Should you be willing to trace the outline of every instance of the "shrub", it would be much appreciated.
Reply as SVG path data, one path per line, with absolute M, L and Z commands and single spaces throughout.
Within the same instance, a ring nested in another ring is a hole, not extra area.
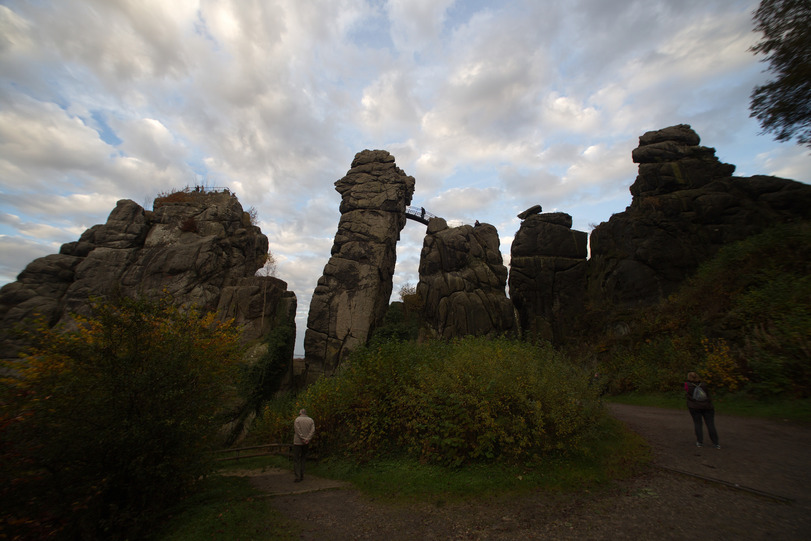
M 461 340 L 420 344 L 392 341 L 354 352 L 342 372 L 335 376 L 322 378 L 299 397 L 295 408 L 284 421 L 288 433 L 296 410 L 304 406 L 317 422 L 317 446 L 323 453 L 341 453 L 362 460 L 388 453 L 405 453 L 426 462 L 457 466 L 471 461 L 508 460 L 528 460 L 554 450 L 580 451 L 600 410 L 595 389 L 590 388 L 588 375 L 565 361 L 546 345 L 537 346 L 505 339 L 467 338 Z
M 641 309 L 627 316 L 631 333 L 621 338 L 600 336 L 594 350 L 600 359 L 597 370 L 605 375 L 611 392 L 653 392 L 672 388 L 673 381 L 681 381 L 688 370 L 698 370 L 716 389 L 730 391 L 742 390 L 759 397 L 791 396 L 801 398 L 811 396 L 811 265 L 811 222 L 779 225 L 763 233 L 724 247 L 673 295 L 656 306 Z
M 75 317 L 76 330 L 39 328 L 26 355 L 10 367 L 10 376 L 2 379 L 2 420 L 0 424 L 3 518 L 13 537 L 128 538 L 140 536 L 142 527 L 189 489 L 211 466 L 209 450 L 219 446 L 220 404 L 233 391 L 231 370 L 240 353 L 237 330 L 231 323 L 215 324 L 213 314 L 202 316 L 194 311 L 182 312 L 167 299 L 156 301 L 122 299 L 110 304 L 95 303 L 91 317 Z
M 290 371 L 294 351 L 295 335 L 295 328 L 293 324 L 285 322 L 274 327 L 266 336 L 264 340 L 266 349 L 265 353 L 251 365 L 242 365 L 238 384 L 239 393 L 243 400 L 231 415 L 232 428 L 225 445 L 232 445 L 243 435 L 243 431 L 247 421 L 254 415 L 261 415 L 263 406 L 277 394 L 286 376 Z
M 702 372 L 703 378 L 707 383 L 716 389 L 725 389 L 733 392 L 739 390 L 745 383 L 747 378 L 743 375 L 739 364 L 733 357 L 726 341 L 722 339 L 712 341 L 708 339 L 703 339 L 702 344 L 706 353 L 706 358 Z

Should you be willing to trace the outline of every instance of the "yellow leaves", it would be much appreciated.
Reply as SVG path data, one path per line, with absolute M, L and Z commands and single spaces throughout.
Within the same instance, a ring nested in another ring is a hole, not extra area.
M 731 391 L 734 391 L 740 388 L 746 383 L 747 379 L 742 373 L 737 361 L 733 358 L 729 346 L 725 340 L 721 339 L 712 341 L 706 338 L 702 338 L 701 343 L 706 355 L 705 368 L 703 378 L 709 384 L 717 388 L 725 388 Z

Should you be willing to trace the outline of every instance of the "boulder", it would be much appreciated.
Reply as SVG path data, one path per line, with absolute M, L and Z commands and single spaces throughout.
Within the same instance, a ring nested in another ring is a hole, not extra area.
M 510 297 L 516 309 L 522 334 L 528 338 L 562 342 L 566 337 L 567 333 L 584 309 L 587 269 L 587 233 L 571 229 L 572 217 L 566 213 L 526 214 L 512 243 L 509 282 Z
M 706 260 L 714 256 L 721 247 L 759 233 L 778 223 L 811 218 L 811 186 L 787 179 L 765 176 L 733 177 L 735 166 L 722 163 L 716 158 L 714 149 L 698 146 L 699 137 L 688 125 L 680 125 L 644 134 L 633 154 L 634 161 L 639 164 L 639 174 L 630 189 L 633 196 L 631 205 L 594 229 L 590 239 L 590 257 L 588 273 L 588 296 L 592 306 L 603 306 L 610 310 L 618 307 L 651 304 L 669 295 Z
M 433 335 L 446 339 L 453 337 L 510 334 L 517 330 L 513 305 L 506 295 L 507 270 L 499 250 L 499 238 L 496 228 L 489 224 L 469 225 L 451 228 L 442 219 L 434 219 L 430 221 L 421 254 L 417 291 L 423 302 L 423 319 Z
M 115 295 L 157 297 L 169 292 L 180 305 L 216 312 L 220 318 L 236 317 L 244 329 L 243 338 L 246 342 L 258 339 L 283 320 L 292 323 L 297 299 L 282 280 L 253 276 L 263 263 L 268 250 L 268 239 L 251 221 L 235 196 L 227 192 L 186 191 L 156 198 L 153 211 L 146 211 L 134 201 L 120 200 L 104 224 L 94 226 L 83 233 L 79 240 L 62 245 L 59 253 L 32 261 L 15 281 L 0 289 L 0 331 L 8 331 L 16 324 L 39 314 L 49 323 L 70 322 L 73 314 L 89 314 L 91 298 L 109 298 Z M 5 339 L 4 358 L 15 357 L 19 346 L 8 332 L 3 332 Z

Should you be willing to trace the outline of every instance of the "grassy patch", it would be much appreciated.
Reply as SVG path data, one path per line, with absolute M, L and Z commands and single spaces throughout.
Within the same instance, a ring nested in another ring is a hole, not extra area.
M 270 505 L 270 500 L 266 498 L 244 478 L 220 476 L 215 475 L 206 480 L 206 484 L 202 491 L 181 503 L 175 511 L 166 521 L 159 534 L 154 537 L 159 541 L 196 541 L 201 539 L 225 541 L 235 540 L 274 541 L 298 539 L 292 524 Z M 238 466 L 245 467 L 244 463 Z
M 517 496 L 538 490 L 563 495 L 604 485 L 612 480 L 632 476 L 650 460 L 649 448 L 642 439 L 613 418 L 603 416 L 591 440 L 576 453 L 555 452 L 524 463 L 474 463 L 456 468 L 421 462 L 414 458 L 377 458 L 361 464 L 346 458 L 327 459 L 308 466 L 308 475 L 349 481 L 356 488 L 367 495 L 392 504 L 431 503 L 435 505 L 500 496 Z M 225 540 L 249 539 L 254 540 L 284 540 L 297 538 L 294 526 L 276 511 L 244 477 L 212 476 L 199 494 L 185 501 L 166 522 L 161 534 L 155 537 L 160 541 L 179 541 L 204 539 Z M 274 468 L 291 469 L 289 458 L 269 454 L 268 456 L 221 462 L 223 471 L 246 469 L 263 470 Z
M 755 398 L 745 394 L 728 394 L 712 398 L 717 412 L 721 414 L 780 420 L 788 420 L 803 423 L 811 423 L 811 399 L 800 399 L 778 398 L 768 400 Z M 606 401 L 623 404 L 681 409 L 686 408 L 686 403 L 682 392 L 676 393 L 636 393 L 606 397 Z
M 605 418 L 599 427 L 596 435 L 583 452 L 576 453 L 556 452 L 523 463 L 476 463 L 454 468 L 423 462 L 409 457 L 379 458 L 360 464 L 341 459 L 328 460 L 309 469 L 316 475 L 349 481 L 358 489 L 371 496 L 393 502 L 439 502 L 475 499 L 507 493 L 519 493 L 538 490 L 568 492 L 630 476 L 650 460 L 649 448 L 643 440 L 612 418 Z
M 262 456 L 233 460 L 222 461 L 218 463 L 218 470 L 226 472 L 236 470 L 265 470 L 271 468 L 275 468 L 288 469 L 292 472 L 293 465 L 291 459 L 287 456 L 275 454 L 270 454 Z

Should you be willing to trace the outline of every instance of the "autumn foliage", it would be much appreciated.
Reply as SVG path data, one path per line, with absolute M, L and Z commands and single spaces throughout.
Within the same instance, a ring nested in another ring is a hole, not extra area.
M 210 450 L 220 445 L 218 412 L 232 391 L 232 370 L 239 357 L 238 330 L 230 323 L 215 323 L 213 316 L 180 310 L 168 299 L 157 301 L 122 299 L 114 303 L 95 303 L 91 317 L 76 317 L 72 331 L 42 325 L 30 335 L 32 345 L 22 359 L 4 367 L 0 424 L 0 499 L 3 503 L 0 519 L 5 529 L 0 534 L 17 539 L 60 538 L 113 539 L 134 538 L 169 504 L 176 502 L 210 468 Z
M 392 340 L 355 352 L 339 375 L 322 378 L 300 395 L 291 413 L 304 406 L 317 423 L 316 447 L 324 455 L 344 455 L 360 460 L 391 454 L 410 456 L 427 463 L 455 466 L 482 461 L 532 461 L 552 452 L 578 452 L 583 449 L 601 412 L 599 401 L 586 373 L 564 360 L 548 346 L 538 346 L 510 340 L 469 337 L 449 342 L 412 343 Z M 292 421 L 269 406 L 257 429 L 273 436 L 290 436 Z

